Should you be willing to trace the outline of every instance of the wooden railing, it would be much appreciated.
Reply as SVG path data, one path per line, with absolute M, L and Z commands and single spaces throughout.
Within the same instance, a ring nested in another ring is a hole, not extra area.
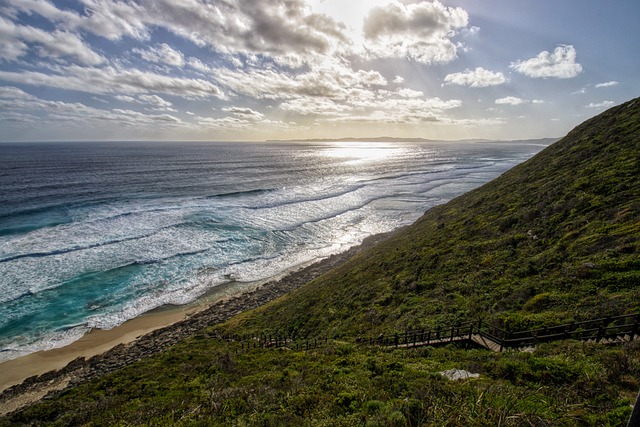
M 570 339 L 610 344 L 631 341 L 637 338 L 640 328 L 640 314 L 622 315 L 521 331 L 508 331 L 483 321 L 469 322 L 437 327 L 430 329 L 410 330 L 388 336 L 381 335 L 376 338 L 369 338 L 369 344 L 387 347 L 406 348 L 443 345 L 450 343 L 462 343 L 476 345 L 498 352 L 503 351 L 508 348 L 520 348 L 533 347 L 540 343 Z M 296 336 L 296 334 L 278 334 L 264 333 L 259 335 L 217 335 L 214 337 L 235 344 L 237 352 L 243 352 L 258 348 L 288 348 L 294 350 L 308 350 L 326 346 L 328 342 L 327 338 L 312 338 Z M 367 341 L 360 338 L 355 342 L 362 343 Z
M 507 348 L 518 348 L 538 345 L 538 343 L 569 339 L 598 342 L 610 343 L 614 340 L 634 340 L 639 333 L 640 313 L 620 316 L 609 317 L 536 329 L 520 331 L 508 331 L 480 321 L 438 327 L 428 330 L 413 330 L 395 334 L 391 336 L 380 336 L 375 339 L 370 339 L 370 343 L 384 346 L 407 347 L 432 346 L 455 342 L 472 342 L 495 351 L 502 351 Z

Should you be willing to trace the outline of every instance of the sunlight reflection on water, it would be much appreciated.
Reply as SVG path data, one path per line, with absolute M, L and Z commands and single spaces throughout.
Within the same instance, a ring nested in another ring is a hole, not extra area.
M 359 142 L 334 142 L 329 149 L 323 151 L 324 156 L 332 158 L 343 158 L 350 164 L 380 161 L 389 158 L 400 155 L 404 149 L 391 143 L 383 143 L 377 142 L 373 143 Z

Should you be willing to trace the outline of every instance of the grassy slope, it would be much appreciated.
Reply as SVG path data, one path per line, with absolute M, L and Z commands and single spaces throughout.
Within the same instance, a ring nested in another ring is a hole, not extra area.
M 34 406 L 3 421 L 7 425 L 26 423 L 92 424 L 273 425 L 620 425 L 630 413 L 629 404 L 640 378 L 640 346 L 635 344 L 611 349 L 572 342 L 542 345 L 533 353 L 494 354 L 484 350 L 464 350 L 453 347 L 405 351 L 380 349 L 354 344 L 353 338 L 406 328 L 482 317 L 512 329 L 640 311 L 640 98 L 610 110 L 576 128 L 561 141 L 487 185 L 426 213 L 417 223 L 398 232 L 395 237 L 293 293 L 258 310 L 244 314 L 216 328 L 235 333 L 296 331 L 300 335 L 336 337 L 326 348 L 314 351 L 253 350 L 236 356 L 235 348 L 217 340 L 192 338 L 159 355 L 66 393 L 60 398 Z M 482 373 L 478 382 L 447 382 L 434 372 L 455 367 Z
M 244 326 L 266 327 L 287 330 L 295 328 L 304 333 L 334 337 L 361 334 L 369 336 L 382 332 L 429 325 L 437 321 L 453 322 L 481 317 L 495 320 L 514 330 L 543 325 L 640 311 L 640 99 L 612 109 L 576 128 L 562 140 L 488 184 L 426 213 L 416 224 L 403 230 L 393 239 L 292 295 L 242 322 Z

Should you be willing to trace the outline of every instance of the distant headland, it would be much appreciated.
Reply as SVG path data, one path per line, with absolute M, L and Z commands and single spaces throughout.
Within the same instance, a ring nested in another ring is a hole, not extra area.
M 507 142 L 512 143 L 516 142 L 521 143 L 533 143 L 549 145 L 559 140 L 559 137 L 554 137 L 534 139 L 507 140 L 475 139 L 449 140 L 443 140 L 420 138 L 407 138 L 383 136 L 379 137 L 366 138 L 358 137 L 326 138 L 296 139 L 274 139 L 264 141 L 269 143 L 278 142 L 317 142 L 321 143 L 326 142 L 354 142 L 358 143 L 375 142 L 405 142 L 428 143 L 494 143 Z

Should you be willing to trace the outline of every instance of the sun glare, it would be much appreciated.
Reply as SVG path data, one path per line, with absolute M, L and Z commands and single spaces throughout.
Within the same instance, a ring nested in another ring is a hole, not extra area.
M 316 13 L 326 14 L 338 21 L 342 22 L 353 29 L 357 32 L 361 31 L 365 17 L 368 15 L 369 11 L 375 7 L 382 6 L 393 2 L 395 0 L 352 0 L 348 1 L 340 0 L 309 0 L 312 10 Z

